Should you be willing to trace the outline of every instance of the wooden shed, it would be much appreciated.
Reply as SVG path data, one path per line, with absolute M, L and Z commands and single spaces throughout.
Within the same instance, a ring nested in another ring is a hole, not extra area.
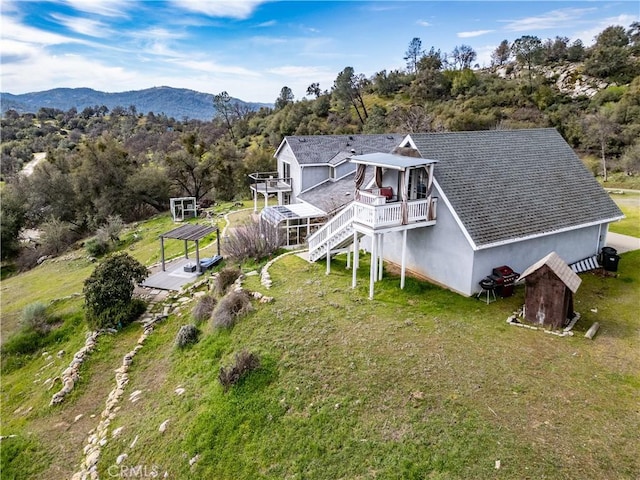
M 581 283 L 581 279 L 556 253 L 552 252 L 528 268 L 521 274 L 520 279 L 525 281 L 525 321 L 529 323 L 547 326 L 553 329 L 564 327 L 574 315 L 573 304 L 573 296 Z

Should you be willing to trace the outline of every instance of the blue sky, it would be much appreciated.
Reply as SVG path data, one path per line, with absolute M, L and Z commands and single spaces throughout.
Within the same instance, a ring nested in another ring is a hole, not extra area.
M 226 92 L 245 101 L 274 102 L 283 86 L 289 86 L 297 99 L 304 98 L 308 84 L 319 82 L 322 89 L 330 89 L 338 73 L 347 65 L 368 77 L 381 70 L 405 69 L 403 57 L 412 38 L 418 37 L 427 51 L 432 45 L 446 54 L 462 43 L 477 51 L 479 65 L 489 65 L 491 53 L 504 38 L 510 42 L 524 35 L 535 35 L 543 40 L 560 35 L 592 44 L 595 35 L 610 25 L 628 26 L 640 18 L 640 4 L 637 0 L 603 1 L 342 1 L 172 0 L 59 0 L 46 2 L 25 0 L 1 0 L 0 51 L 2 64 L 0 90 L 16 94 L 62 87 L 88 87 L 107 92 L 119 92 L 159 86 L 186 88 L 209 93 Z

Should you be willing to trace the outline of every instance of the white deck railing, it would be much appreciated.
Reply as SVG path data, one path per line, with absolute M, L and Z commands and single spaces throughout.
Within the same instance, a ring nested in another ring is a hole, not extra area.
M 354 211 L 353 220 L 357 222 L 375 229 L 378 228 L 398 225 L 402 225 L 402 202 L 389 203 L 381 205 L 371 205 L 357 200 L 354 204 Z M 425 199 L 411 201 L 407 203 L 407 223 L 412 223 L 420 221 L 435 220 L 435 203 L 436 199 Z
M 358 201 L 359 202 L 364 204 L 377 206 L 386 204 L 386 197 L 378 194 L 366 191 L 359 191 L 357 195 L 359 196 Z
M 341 230 L 351 225 L 353 218 L 353 212 L 354 202 L 345 207 L 342 211 L 332 218 L 321 228 L 312 235 L 307 238 L 310 253 L 311 252 L 320 247 L 330 238 L 335 235 Z

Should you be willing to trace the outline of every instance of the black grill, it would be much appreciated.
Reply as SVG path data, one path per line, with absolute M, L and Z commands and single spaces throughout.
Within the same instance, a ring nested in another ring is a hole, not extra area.
M 496 290 L 503 298 L 511 296 L 513 293 L 515 281 L 519 278 L 519 273 L 514 272 L 509 266 L 504 265 L 499 267 L 494 268 L 491 275 L 485 278 L 492 281 L 495 283 Z

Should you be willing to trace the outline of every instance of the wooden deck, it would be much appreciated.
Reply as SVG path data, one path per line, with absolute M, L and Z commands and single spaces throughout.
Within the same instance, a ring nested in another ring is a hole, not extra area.
M 165 265 L 166 270 L 155 273 L 149 276 L 142 284 L 143 287 L 165 290 L 179 290 L 186 284 L 196 281 L 201 274 L 197 272 L 184 272 L 184 266 L 189 263 L 195 264 L 195 258 L 181 258 L 170 262 Z

